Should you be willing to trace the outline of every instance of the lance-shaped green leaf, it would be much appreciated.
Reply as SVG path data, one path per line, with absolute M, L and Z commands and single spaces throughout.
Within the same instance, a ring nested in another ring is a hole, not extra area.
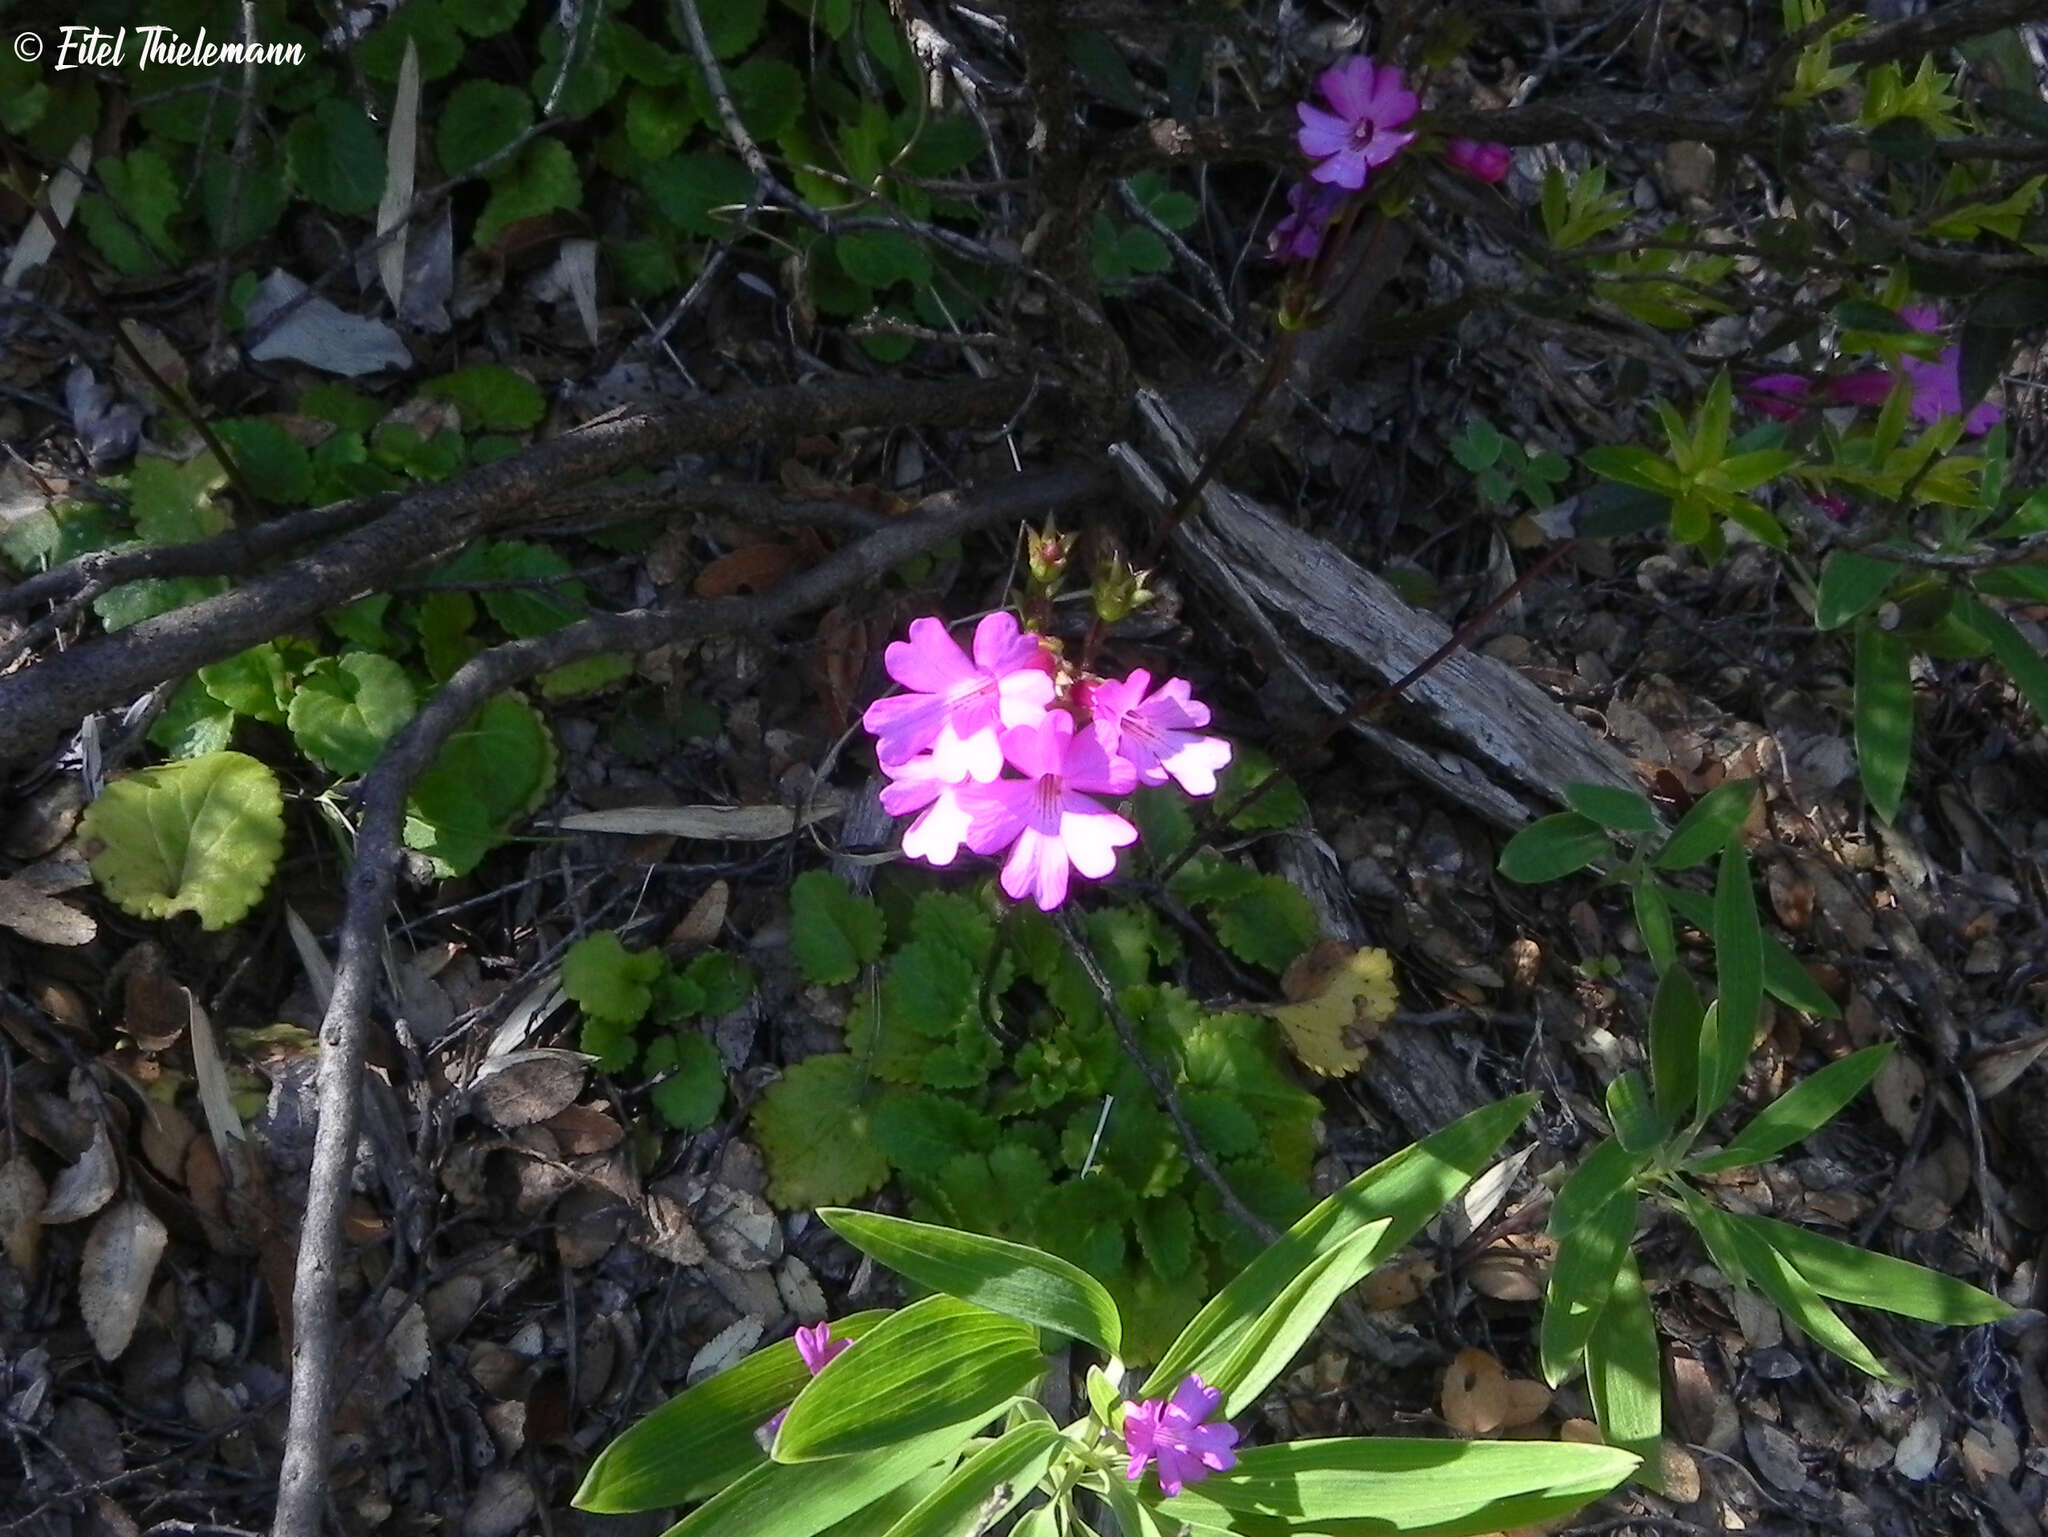
M 1747 861 L 1737 839 L 1732 836 L 1721 857 L 1714 902 L 1718 995 L 1701 1031 L 1697 1119 L 1703 1125 L 1732 1095 L 1754 1046 L 1763 995 L 1762 937 Z
M 670 1400 L 616 1438 L 593 1462 L 573 1502 L 576 1508 L 609 1515 L 670 1507 L 705 1499 L 767 1459 L 755 1437 L 756 1428 L 789 1404 L 812 1376 L 791 1339 L 765 1348 Z M 886 1310 L 873 1310 L 830 1322 L 833 1338 L 858 1340 L 889 1315 Z
M 1648 1160 L 1629 1151 L 1616 1139 L 1608 1137 L 1594 1147 L 1561 1186 L 1554 1200 L 1546 1229 L 1551 1236 L 1561 1238 L 1602 1213 L 1625 1188 L 1629 1188 Z
M 1746 821 L 1755 799 L 1755 782 L 1747 780 L 1726 782 L 1699 799 L 1680 821 L 1652 861 L 1656 868 L 1667 870 L 1685 869 L 1699 864 L 1725 846 L 1731 834 Z
M 886 1531 L 886 1537 L 962 1537 L 985 1530 L 1032 1490 L 1065 1440 L 1057 1426 L 1043 1419 L 1018 1425 L 964 1461 L 940 1485 Z
M 849 1242 L 882 1263 L 926 1287 L 1091 1344 L 1113 1356 L 1121 1350 L 1121 1324 L 1114 1302 L 1100 1282 L 1069 1262 L 1026 1245 L 874 1213 L 842 1208 L 823 1208 L 818 1216 Z
M 1702 1239 L 1714 1264 L 1736 1286 L 1749 1286 L 1752 1279 L 1744 1255 L 1744 1247 L 1732 1226 L 1728 1215 L 1681 1181 L 1674 1183 L 1683 1213 Z
M 1517 832 L 1501 852 L 1498 867 L 1504 877 L 1519 884 L 1538 884 L 1567 876 L 1611 854 L 1612 846 L 1608 833 L 1597 822 L 1575 811 L 1544 817 Z
M 1655 1323 L 1634 1257 L 1624 1250 L 1607 1303 L 1586 1342 L 1584 1353 L 1588 1387 L 1603 1436 L 1610 1445 L 1623 1447 L 1643 1460 L 1637 1476 L 1652 1487 L 1661 1487 L 1661 1356 Z
M 1199 1358 L 1188 1368 L 1223 1393 L 1222 1416 L 1234 1416 L 1251 1405 L 1308 1340 L 1334 1302 L 1360 1280 L 1389 1252 L 1383 1241 L 1392 1221 L 1384 1218 L 1357 1231 L 1307 1264 L 1247 1328 L 1233 1335 L 1223 1347 Z
M 1964 593 L 1957 595 L 1953 612 L 1957 618 L 1983 638 L 2041 721 L 2048 722 L 2048 664 L 2009 620 L 1971 595 Z
M 1823 1296 L 1937 1324 L 1969 1327 L 1994 1322 L 2010 1315 L 2013 1309 L 2000 1299 L 1953 1276 L 1767 1218 L 1730 1215 L 1725 1220 L 1732 1227 L 1786 1258 L 1815 1290 Z
M 1573 783 L 1563 787 L 1563 796 L 1571 810 L 1597 823 L 1604 828 L 1638 834 L 1652 834 L 1658 830 L 1659 824 L 1655 809 L 1646 797 L 1637 792 L 1594 783 Z
M 1764 989 L 1777 1000 L 1814 1017 L 1833 1019 L 1841 1015 L 1838 1007 L 1817 984 L 1788 949 L 1767 933 L 1763 940 Z M 1688 922 L 1715 938 L 1715 926 L 1713 900 L 1694 892 L 1668 888 L 1666 893 L 1673 908 Z
M 1742 1226 L 1739 1220 L 1731 1217 L 1730 1226 L 1751 1279 L 1788 1319 L 1804 1331 L 1813 1342 L 1874 1378 L 1891 1380 L 1891 1374 L 1810 1283 L 1764 1235 Z
M 1825 1124 L 1866 1087 L 1895 1049 L 1888 1041 L 1860 1050 L 1821 1069 L 1781 1096 L 1750 1120 L 1721 1151 L 1689 1161 L 1688 1167 L 1696 1173 L 1707 1174 L 1763 1162 Z
M 1629 1069 L 1610 1082 L 1605 1093 L 1606 1106 L 1617 1140 L 1624 1149 L 1633 1154 L 1649 1153 L 1668 1135 L 1670 1127 L 1656 1111 L 1648 1081 L 1639 1069 Z
M 779 1463 L 805 1462 L 873 1451 L 964 1421 L 978 1423 L 994 1416 L 1006 1400 L 1029 1388 L 1046 1369 L 1035 1327 L 942 1294 L 920 1300 L 883 1321 L 852 1349 L 835 1358 L 797 1395 L 770 1452 Z
M 1209 1301 L 1175 1340 L 1144 1385 L 1140 1397 L 1161 1397 L 1171 1392 L 1193 1365 L 1251 1327 L 1269 1304 L 1318 1254 L 1329 1251 L 1362 1228 L 1387 1218 L 1390 1223 L 1380 1240 L 1380 1257 L 1397 1251 L 1482 1170 L 1535 1103 L 1537 1095 L 1525 1094 L 1478 1109 L 1367 1170 L 1308 1212 Z
M 1214 1474 L 1157 1505 L 1160 1517 L 1217 1529 L 1264 1533 L 1302 1532 L 1324 1537 L 1374 1537 L 1401 1532 L 1453 1537 L 1492 1532 L 1560 1518 L 1617 1486 L 1637 1466 L 1636 1456 L 1619 1448 L 1579 1444 L 1374 1437 L 1299 1441 L 1244 1450 L 1230 1474 Z
M 1663 972 L 1653 1003 L 1650 1025 L 1650 1056 L 1655 1105 L 1667 1124 L 1677 1125 L 1687 1116 L 1695 1102 L 1704 1010 L 1696 984 L 1683 966 L 1673 964 Z
M 1099 1488 L 1114 1518 L 1121 1537 L 1167 1537 L 1172 1528 L 1158 1519 L 1154 1505 L 1139 1498 L 1132 1484 L 1117 1473 L 1111 1471 L 1098 1486 L 1092 1482 L 1090 1487 Z
M 667 1532 L 663 1537 L 812 1537 L 874 1504 L 922 1473 L 952 1458 L 983 1422 L 977 1418 L 931 1431 L 865 1456 L 797 1464 L 767 1462 L 727 1486 Z
M 1871 557 L 1851 550 L 1836 550 L 1830 554 L 1824 567 L 1816 596 L 1815 626 L 1822 630 L 1836 629 L 1865 614 L 1881 600 L 1902 569 L 1896 563 Z
M 1540 1354 L 1545 1377 L 1553 1387 L 1562 1383 L 1570 1373 L 1609 1298 L 1615 1276 L 1636 1225 L 1637 1195 L 1632 1189 L 1615 1196 L 1598 1213 L 1561 1237 L 1549 1282 L 1540 1332 Z
M 1854 732 L 1860 777 L 1871 808 L 1887 824 L 1896 818 L 1910 764 L 1914 723 L 1914 709 L 1910 671 L 1911 653 L 1903 641 L 1866 618 L 1856 626 L 1854 701 Z
M 1638 930 L 1654 968 L 1660 976 L 1672 967 L 1676 959 L 1676 944 L 1670 906 L 1661 883 L 1652 873 L 1644 872 L 1632 887 L 1633 906 Z

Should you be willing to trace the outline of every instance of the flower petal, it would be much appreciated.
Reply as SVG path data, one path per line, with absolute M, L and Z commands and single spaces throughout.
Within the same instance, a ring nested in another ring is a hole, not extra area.
M 1297 105 L 1297 114 L 1301 125 L 1297 135 L 1298 146 L 1303 154 L 1313 158 L 1320 158 L 1342 152 L 1350 143 L 1350 125 L 1343 120 L 1304 103 Z
M 892 679 L 906 687 L 922 693 L 939 693 L 975 677 L 976 669 L 939 619 L 926 617 L 911 622 L 908 641 L 891 643 L 885 650 L 885 668 Z
M 1324 97 L 1342 118 L 1355 122 L 1368 115 L 1378 85 L 1376 65 L 1368 56 L 1355 56 L 1326 71 L 1319 77 L 1318 86 Z M 1398 71 L 1393 71 L 1397 85 L 1399 80 Z

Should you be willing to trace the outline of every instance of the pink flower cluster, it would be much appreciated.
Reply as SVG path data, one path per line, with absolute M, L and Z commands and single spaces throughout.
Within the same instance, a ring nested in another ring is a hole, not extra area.
M 1919 424 L 1930 425 L 1962 412 L 1958 346 L 1950 345 L 1932 362 L 1909 356 L 1899 358 L 1897 373 L 1869 368 L 1818 381 L 1798 373 L 1767 374 L 1750 380 L 1743 388 L 1744 397 L 1759 411 L 1779 421 L 1796 420 L 1806 408 L 1831 405 L 1881 407 L 1901 376 L 1911 387 L 1910 413 Z M 1963 420 L 1964 433 L 1981 437 L 2002 419 L 2002 410 L 1992 402 L 1979 402 Z M 1940 313 L 1931 307 L 1915 306 L 1902 309 L 1899 316 L 1917 332 L 1930 333 L 1940 330 Z
M 851 1339 L 832 1339 L 829 1320 L 809 1327 L 799 1327 L 794 1333 L 794 1343 L 805 1366 L 814 1378 L 827 1364 L 853 1345 Z M 772 1444 L 788 1412 L 785 1407 L 756 1430 L 756 1438 L 764 1448 Z
M 1222 1392 L 1205 1384 L 1198 1374 L 1189 1374 L 1169 1399 L 1137 1402 L 1126 1407 L 1123 1430 L 1128 1458 L 1126 1478 L 1133 1482 L 1141 1479 L 1149 1464 L 1156 1463 L 1162 1493 L 1169 1498 L 1179 1495 L 1186 1484 L 1201 1481 L 1212 1471 L 1227 1471 L 1235 1466 L 1238 1432 L 1228 1424 L 1202 1424 L 1220 1405 Z
M 978 623 L 969 655 L 936 618 L 920 618 L 885 653 L 886 670 L 906 692 L 876 701 L 863 715 L 889 783 L 881 801 L 891 815 L 916 815 L 903 837 L 904 853 L 939 867 L 952 864 L 963 846 L 979 856 L 1007 852 L 1000 885 L 1009 896 L 1051 911 L 1065 900 L 1073 872 L 1097 880 L 1113 872 L 1116 850 L 1136 842 L 1137 829 L 1098 797 L 1121 797 L 1138 786 L 1177 782 L 1191 795 L 1211 795 L 1232 751 L 1224 739 L 1198 734 L 1211 717 L 1183 679 L 1170 679 L 1155 690 L 1143 668 L 1120 681 L 1075 677 L 1038 635 L 1022 630 L 1014 616 L 998 611 Z
M 1307 182 L 1289 189 L 1289 210 L 1269 235 L 1268 254 L 1273 260 L 1309 262 L 1320 252 L 1325 233 L 1354 195 L 1363 191 L 1374 172 L 1389 164 L 1418 137 L 1415 131 L 1403 131 L 1419 112 L 1420 103 L 1397 66 L 1379 64 L 1362 54 L 1346 60 L 1319 76 L 1318 89 L 1330 112 L 1307 102 L 1297 103 L 1299 149 L 1314 163 Z M 1443 158 L 1455 169 L 1491 184 L 1504 179 L 1513 158 L 1507 146 L 1456 137 L 1443 147 Z

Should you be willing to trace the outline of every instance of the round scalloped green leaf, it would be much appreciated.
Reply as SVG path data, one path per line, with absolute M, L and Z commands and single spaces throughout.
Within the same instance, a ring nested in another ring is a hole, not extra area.
M 517 695 L 507 693 L 489 700 L 472 720 L 444 744 L 433 765 L 416 783 L 408 809 L 406 844 L 429 855 L 443 876 L 466 874 L 478 864 L 510 823 L 530 813 L 545 800 L 555 780 L 558 753 L 552 736 L 538 712 Z
M 81 819 L 80 829 L 94 876 L 107 896 L 128 913 L 152 920 L 188 911 L 197 914 L 205 930 L 218 930 L 242 919 L 262 896 L 281 855 L 283 840 L 282 794 L 277 779 L 265 764 L 238 752 L 216 752 L 139 772 L 112 783 Z
M 878 1189 L 889 1177 L 888 1165 L 872 1139 L 866 1078 L 852 1056 L 843 1053 L 815 1056 L 792 1066 L 763 1094 L 750 1119 L 754 1141 L 765 1157 L 770 1177 L 769 1198 L 783 1209 L 845 1204 Z
M 318 663 L 303 680 L 290 702 L 286 721 L 300 750 L 337 774 L 350 778 L 367 772 L 392 736 L 415 714 L 416 698 L 413 684 L 397 661 L 373 652 L 354 652 Z

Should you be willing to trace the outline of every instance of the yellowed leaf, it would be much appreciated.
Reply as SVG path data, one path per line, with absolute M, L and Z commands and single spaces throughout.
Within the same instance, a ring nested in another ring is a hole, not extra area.
M 1282 985 L 1291 1003 L 1269 1006 L 1265 1011 L 1278 1023 L 1292 1051 L 1305 1066 L 1324 1076 L 1346 1076 L 1361 1067 L 1371 1042 L 1392 1015 L 1399 1001 L 1390 954 L 1384 950 L 1371 948 L 1350 949 L 1339 942 L 1323 940 L 1289 967 Z

